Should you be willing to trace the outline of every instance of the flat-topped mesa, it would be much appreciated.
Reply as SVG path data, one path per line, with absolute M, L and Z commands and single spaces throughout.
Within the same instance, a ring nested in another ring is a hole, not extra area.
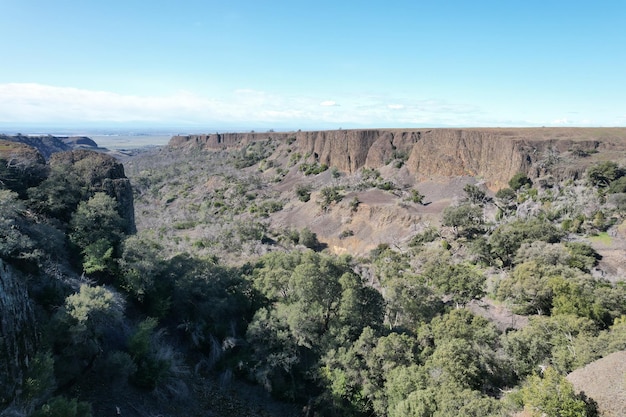
M 393 129 L 350 130 L 249 133 L 231 133 L 200 135 L 176 136 L 171 139 L 169 146 L 178 148 L 197 147 L 208 150 L 238 148 L 255 141 L 271 139 L 286 141 L 293 149 L 305 154 L 314 155 L 317 161 L 350 173 L 357 172 L 361 167 L 378 168 L 399 157 L 407 158 L 406 167 L 418 180 L 439 177 L 462 176 L 474 176 L 482 178 L 491 189 L 498 189 L 506 185 L 509 179 L 519 171 L 534 177 L 544 175 L 561 154 L 579 151 L 586 154 L 607 152 L 606 159 L 618 159 L 626 156 L 626 128 L 471 128 L 466 129 Z M 589 162 L 559 167 L 570 171 L 566 175 L 579 176 Z

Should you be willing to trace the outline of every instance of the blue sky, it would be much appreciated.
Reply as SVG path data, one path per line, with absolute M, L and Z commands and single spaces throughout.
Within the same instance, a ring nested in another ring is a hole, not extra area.
M 314 129 L 362 127 L 511 126 L 626 126 L 626 3 L 622 1 L 392 1 L 186 1 L 0 0 L 0 56 L 0 125 L 50 125 L 61 126 L 100 125 L 174 126 L 218 129 L 239 128 Z

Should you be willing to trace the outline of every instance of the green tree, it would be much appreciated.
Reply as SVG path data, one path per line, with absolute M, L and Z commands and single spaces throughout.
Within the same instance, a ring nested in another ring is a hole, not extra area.
M 90 286 L 83 284 L 78 292 L 70 295 L 66 298 L 64 307 L 55 314 L 51 323 L 49 337 L 52 341 L 53 351 L 55 355 L 55 374 L 60 386 L 72 381 L 84 372 L 102 353 L 107 341 L 118 337 L 122 337 L 120 325 L 123 315 L 124 305 L 116 294 L 102 286 Z
M 178 255 L 168 260 L 165 265 L 165 270 L 158 279 L 166 282 L 155 287 L 160 297 L 165 297 L 158 286 L 163 285 L 163 291 L 174 286 L 166 301 L 170 306 L 170 312 L 167 316 L 176 323 L 176 327 L 186 336 L 191 347 L 210 354 L 215 340 L 221 343 L 230 337 L 239 337 L 245 330 L 245 325 L 251 318 L 257 306 L 257 293 L 252 289 L 252 284 L 243 277 L 239 269 L 222 266 L 211 260 L 199 259 L 186 255 Z
M 608 187 L 612 182 L 621 177 L 623 173 L 615 162 L 611 161 L 604 161 L 588 168 L 586 173 L 589 183 L 594 186 L 603 188 Z
M 297 344 L 284 317 L 273 313 L 262 307 L 255 314 L 246 332 L 246 340 L 249 344 L 250 354 L 250 363 L 248 370 L 251 377 L 268 391 L 278 397 L 293 400 L 299 395 L 302 388 L 303 371 L 300 365 L 303 353 Z
M 521 393 L 525 409 L 529 411 L 532 417 L 552 416 L 557 417 L 589 417 L 597 415 L 597 411 L 583 400 L 580 396 L 576 394 L 572 385 L 552 367 L 548 367 L 543 373 L 543 375 L 534 375 L 529 378 L 523 388 Z
M 23 215 L 26 210 L 21 200 L 18 199 L 17 193 L 7 190 L 0 190 L 0 257 L 8 260 L 28 258 L 35 247 L 35 243 L 27 234 L 28 227 Z
M 530 318 L 529 325 L 519 330 L 510 332 L 503 336 L 502 343 L 504 350 L 511 359 L 511 366 L 518 378 L 522 379 L 526 376 L 538 371 L 540 366 L 552 365 L 561 373 L 571 372 L 576 365 L 581 365 L 579 358 L 577 338 L 584 338 L 587 342 L 598 335 L 597 327 L 590 319 L 567 315 L 560 315 L 551 317 L 541 316 L 534 316 Z
M 466 184 L 463 189 L 466 195 L 466 199 L 469 203 L 473 204 L 480 205 L 484 204 L 487 199 L 486 191 L 476 185 L 472 184 Z
M 167 263 L 161 256 L 162 247 L 157 243 L 138 235 L 133 235 L 124 240 L 122 247 L 122 255 L 118 261 L 120 273 L 120 286 L 143 307 L 150 316 L 163 317 L 169 310 L 173 288 L 173 280 L 166 276 Z
M 457 235 L 468 237 L 472 237 L 482 232 L 484 222 L 483 209 L 479 206 L 465 203 L 457 206 L 450 206 L 444 209 L 442 216 L 442 225 L 448 227 L 452 227 Z
M 496 295 L 499 300 L 507 301 L 513 307 L 513 311 L 519 314 L 549 314 L 552 308 L 553 288 L 548 284 L 551 277 L 559 274 L 559 268 L 534 261 L 528 261 L 516 266 L 512 273 L 501 281 L 498 286 Z
M 114 264 L 113 259 L 117 254 L 118 247 L 124 234 L 124 221 L 118 213 L 116 201 L 105 193 L 97 193 L 87 201 L 80 203 L 70 222 L 70 231 L 69 235 L 70 241 L 80 249 L 83 255 L 83 266 L 85 270 L 90 272 L 103 271 L 110 271 Z
M 78 206 L 80 202 L 87 199 L 88 191 L 88 186 L 80 175 L 68 164 L 60 164 L 52 167 L 49 175 L 39 186 L 28 189 L 29 205 L 39 212 L 59 219 L 67 223 Z
M 133 335 L 129 338 L 129 344 L 128 349 L 131 356 L 136 365 L 136 370 L 131 377 L 131 381 L 140 388 L 154 389 L 162 383 L 167 377 L 172 365 L 171 359 L 164 355 L 159 355 L 160 333 L 156 331 L 157 323 L 156 319 L 152 318 L 147 318 L 138 324 L 137 328 Z
M 560 241 L 564 233 L 548 222 L 533 218 L 531 219 L 517 220 L 512 222 L 503 224 L 494 230 L 489 239 L 492 256 L 501 262 L 503 266 L 510 267 L 514 260 L 514 256 L 523 243 L 533 242 L 538 240 L 550 243 L 556 243 Z
M 448 296 L 452 302 L 456 304 L 457 308 L 463 306 L 472 300 L 482 298 L 485 293 L 484 288 L 485 280 L 485 276 L 474 267 L 467 264 L 453 264 L 437 262 L 428 266 L 422 273 L 427 279 L 441 295 Z
M 310 249 L 318 249 L 321 245 L 318 240 L 317 235 L 308 228 L 305 228 L 301 230 L 300 229 L 298 243 Z
M 350 346 L 329 350 L 322 360 L 322 365 L 321 373 L 329 389 L 336 409 L 341 412 L 356 415 L 363 413 L 374 413 L 374 415 L 385 415 L 388 405 L 385 387 L 388 376 L 396 370 L 416 364 L 418 360 L 418 349 L 415 339 L 405 334 L 392 333 L 387 336 L 377 337 L 374 331 L 370 328 L 365 328 L 359 338 Z

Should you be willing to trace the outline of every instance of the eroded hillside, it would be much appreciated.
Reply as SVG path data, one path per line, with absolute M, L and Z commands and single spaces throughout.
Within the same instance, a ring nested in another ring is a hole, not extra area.
M 563 171 L 564 175 L 580 175 L 591 161 L 599 159 L 610 153 L 610 159 L 624 158 L 626 154 L 626 128 L 541 128 L 477 129 L 376 130 L 350 130 L 298 132 L 243 133 L 174 136 L 170 142 L 170 147 L 177 148 L 216 150 L 240 148 L 254 142 L 272 139 L 288 143 L 294 151 L 313 156 L 320 163 L 333 166 L 346 173 L 355 173 L 362 167 L 379 168 L 398 158 L 405 159 L 408 170 L 418 181 L 435 177 L 470 176 L 482 178 L 491 189 L 500 189 L 516 172 L 523 172 L 536 177 L 546 173 L 551 168 L 551 172 Z
M 127 162 L 141 183 L 162 182 L 158 194 L 144 195 L 145 206 L 139 203 L 138 209 L 156 213 L 138 227 L 166 233 L 162 225 L 155 228 L 155 222 L 175 225 L 173 242 L 188 238 L 204 251 L 222 254 L 224 245 L 238 247 L 248 254 L 263 251 L 263 245 L 254 249 L 247 238 L 239 243 L 240 227 L 233 231 L 233 217 L 225 221 L 221 213 L 230 208 L 227 213 L 261 235 L 270 230 L 269 236 L 274 240 L 286 230 L 309 228 L 334 252 L 364 255 L 381 243 L 404 244 L 416 233 L 431 224 L 437 225 L 443 209 L 463 198 L 465 184 L 478 184 L 492 193 L 507 186 L 508 181 L 517 173 L 523 173 L 541 184 L 548 185 L 564 180 L 580 180 L 587 167 L 605 159 L 626 161 L 626 128 L 562 129 L 556 128 L 492 129 L 352 130 L 301 132 L 233 133 L 181 136 L 172 137 L 168 147 L 144 164 L 174 167 L 181 175 L 171 184 L 156 170 L 142 170 L 142 158 Z M 327 204 L 320 204 L 332 189 L 339 193 Z M 416 192 L 423 196 L 421 200 L 414 199 Z M 495 215 L 495 207 L 486 214 Z

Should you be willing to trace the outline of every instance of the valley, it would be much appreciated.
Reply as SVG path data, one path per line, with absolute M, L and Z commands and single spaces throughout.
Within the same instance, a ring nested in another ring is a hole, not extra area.
M 68 406 L 76 416 L 109 415 L 119 406 L 125 416 L 175 415 L 326 416 L 535 416 L 545 411 L 608 416 L 624 407 L 626 398 L 588 397 L 578 394 L 609 391 L 602 378 L 571 377 L 575 390 L 565 376 L 626 349 L 626 128 L 474 128 L 406 130 L 345 130 L 310 132 L 226 133 L 172 137 L 167 145 L 122 155 L 77 149 L 52 153 L 47 161 L 34 149 L 5 137 L 0 143 L 2 221 L 5 226 L 0 237 L 3 317 L 13 317 L 2 328 L 4 364 L 12 353 L 18 359 L 1 382 L 3 412 L 9 415 L 61 415 Z M 557 404 L 534 394 L 538 391 L 564 393 Z M 624 381 L 623 374 L 607 375 L 605 380 Z

